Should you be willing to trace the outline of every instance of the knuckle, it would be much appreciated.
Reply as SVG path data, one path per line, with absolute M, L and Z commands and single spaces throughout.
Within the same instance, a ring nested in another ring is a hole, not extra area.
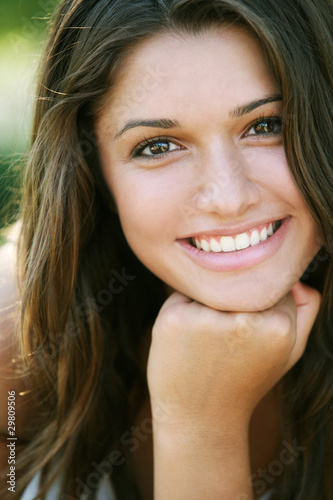
M 197 315 L 197 321 L 200 326 L 206 330 L 211 330 L 212 327 L 215 323 L 215 319 L 214 311 L 206 307 L 201 307 L 198 312 Z
M 176 306 L 172 306 L 165 309 L 156 322 L 156 326 L 166 331 L 173 331 L 178 330 L 181 326 L 183 322 L 182 317 L 181 308 Z
M 288 313 L 283 311 L 280 311 L 275 313 L 272 319 L 272 330 L 277 339 L 281 339 L 281 340 L 289 338 L 293 325 L 293 321 L 291 317 Z
M 249 315 L 246 313 L 237 313 L 234 318 L 234 332 L 237 336 L 241 337 L 245 337 L 251 333 L 252 327 L 251 321 L 249 319 Z

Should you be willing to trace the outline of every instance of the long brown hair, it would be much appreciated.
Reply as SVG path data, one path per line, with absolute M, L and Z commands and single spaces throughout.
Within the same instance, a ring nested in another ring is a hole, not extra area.
M 214 25 L 232 22 L 245 24 L 259 40 L 281 88 L 283 97 L 285 150 L 291 171 L 321 233 L 323 247 L 301 279 L 323 292 L 322 306 L 303 357 L 284 379 L 283 404 L 283 434 L 288 443 L 294 440 L 305 449 L 296 461 L 285 469 L 276 486 L 276 498 L 287 500 L 329 500 L 333 498 L 333 478 L 330 451 L 333 447 L 333 276 L 332 259 L 333 237 L 333 153 L 332 100 L 333 6 L 331 0 L 278 1 L 233 0 L 62 0 L 56 15 L 41 66 L 30 155 L 25 171 L 19 252 L 22 301 L 21 318 L 21 345 L 34 397 L 39 409 L 38 433 L 22 454 L 16 465 L 22 472 L 13 498 L 18 498 L 38 469 L 43 471 L 40 495 L 46 492 L 57 475 L 62 479 L 61 492 L 76 498 L 77 484 L 83 484 L 112 450 L 118 450 L 121 457 L 113 470 L 111 479 L 119 498 L 138 499 L 129 453 L 122 438 L 131 425 L 146 392 L 144 367 L 139 354 L 148 327 L 152 324 L 165 297 L 163 284 L 142 265 L 128 247 L 101 172 L 94 128 L 94 119 L 113 83 L 118 67 L 134 44 L 159 32 L 176 30 L 195 34 Z M 96 488 L 90 488 L 90 498 L 95 498 Z

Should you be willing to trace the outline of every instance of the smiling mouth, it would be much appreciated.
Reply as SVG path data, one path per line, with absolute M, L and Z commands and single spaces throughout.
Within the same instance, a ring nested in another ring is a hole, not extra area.
M 245 232 L 233 236 L 209 235 L 202 234 L 200 236 L 189 238 L 190 244 L 196 248 L 205 252 L 213 252 L 218 253 L 235 252 L 246 249 L 251 246 L 255 246 L 271 237 L 281 226 L 282 220 L 273 221 L 264 225 L 256 227 Z

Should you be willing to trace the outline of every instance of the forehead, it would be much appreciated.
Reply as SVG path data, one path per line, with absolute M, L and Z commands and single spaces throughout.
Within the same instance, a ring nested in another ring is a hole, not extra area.
M 122 114 L 124 119 L 129 119 L 136 113 L 154 115 L 157 109 L 165 115 L 177 113 L 185 110 L 189 114 L 200 106 L 205 106 L 206 114 L 218 104 L 227 111 L 231 103 L 249 101 L 263 97 L 278 91 L 278 86 L 274 79 L 258 40 L 242 27 L 221 27 L 196 35 L 181 33 L 158 34 L 133 47 L 125 59 L 117 75 L 113 88 L 111 100 L 115 114 Z

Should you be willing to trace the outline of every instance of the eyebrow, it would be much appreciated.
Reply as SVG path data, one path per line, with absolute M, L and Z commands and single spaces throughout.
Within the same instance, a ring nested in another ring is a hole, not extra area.
M 168 129 L 176 128 L 180 128 L 181 126 L 179 122 L 175 120 L 167 119 L 149 119 L 145 120 L 130 120 L 126 122 L 124 126 L 120 131 L 115 134 L 114 140 L 118 139 L 122 135 L 127 131 L 134 128 L 139 127 L 146 127 Z M 237 106 L 229 115 L 234 118 L 243 116 L 251 112 L 259 107 L 273 102 L 282 101 L 282 96 L 278 94 L 262 99 L 253 101 L 248 103 L 241 106 Z
M 231 117 L 240 117 L 245 115 L 251 112 L 257 108 L 259 107 L 273 102 L 282 101 L 282 95 L 278 94 L 276 94 L 263 99 L 253 101 L 241 106 L 237 106 L 230 114 Z
M 164 129 L 179 128 L 180 126 L 179 122 L 169 119 L 157 119 L 153 120 L 134 120 L 126 122 L 124 126 L 115 136 L 115 140 L 119 138 L 123 134 L 127 131 L 133 128 L 137 127 L 141 127 L 164 128 Z

